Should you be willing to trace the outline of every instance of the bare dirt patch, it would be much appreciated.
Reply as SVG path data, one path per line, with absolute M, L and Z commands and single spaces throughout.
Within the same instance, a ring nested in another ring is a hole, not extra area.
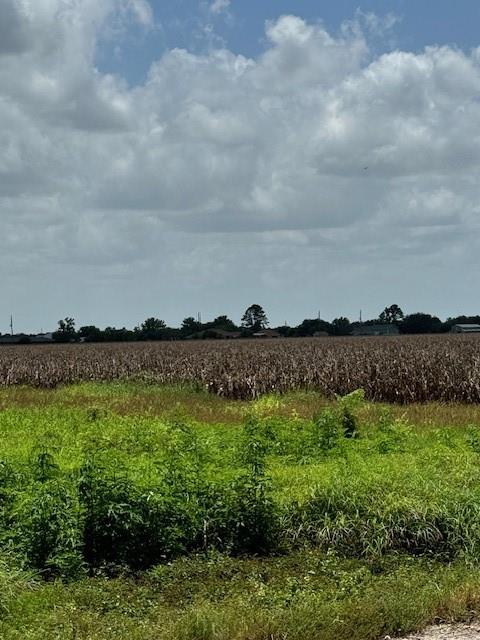
M 444 625 L 431 627 L 421 633 L 415 633 L 403 639 L 406 640 L 480 640 L 480 623 L 475 624 L 463 625 Z

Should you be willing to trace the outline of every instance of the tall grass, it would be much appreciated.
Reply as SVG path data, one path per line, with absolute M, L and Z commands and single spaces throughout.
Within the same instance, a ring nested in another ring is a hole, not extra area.
M 119 425 L 119 441 L 100 434 L 112 418 L 88 409 L 70 425 L 83 445 L 70 460 L 54 431 L 33 446 L 27 456 L 0 461 L 0 551 L 14 551 L 23 561 L 24 567 L 37 570 L 47 578 L 128 570 L 139 571 L 177 557 L 215 550 L 235 556 L 245 554 L 272 555 L 306 547 L 335 551 L 345 556 L 372 559 L 394 552 L 437 557 L 446 560 L 463 557 L 474 563 L 480 555 L 480 470 L 476 432 L 472 426 L 464 432 L 446 429 L 422 433 L 384 411 L 376 424 L 361 424 L 363 394 L 354 392 L 309 421 L 268 416 L 265 400 L 253 410 L 240 432 L 224 432 L 225 438 L 215 439 L 211 433 L 177 419 L 169 423 L 133 422 L 134 439 Z

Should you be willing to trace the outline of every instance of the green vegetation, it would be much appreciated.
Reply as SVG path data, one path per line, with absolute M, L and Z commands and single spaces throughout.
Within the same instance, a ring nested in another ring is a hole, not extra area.
M 418 628 L 437 619 L 467 619 L 480 610 L 480 433 L 473 408 L 437 405 L 404 409 L 366 403 L 360 390 L 329 403 L 313 392 L 264 397 L 252 402 L 232 402 L 184 387 L 162 387 L 130 383 L 89 383 L 50 391 L 15 388 L 0 392 L 0 638 L 149 638 L 218 640 L 329 638 L 373 639 Z

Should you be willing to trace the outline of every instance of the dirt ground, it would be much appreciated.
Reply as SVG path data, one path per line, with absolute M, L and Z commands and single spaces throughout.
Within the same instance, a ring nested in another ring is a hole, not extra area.
M 480 623 L 470 625 L 446 625 L 431 627 L 421 633 L 415 633 L 402 640 L 480 640 Z M 387 635 L 386 640 L 390 637 Z

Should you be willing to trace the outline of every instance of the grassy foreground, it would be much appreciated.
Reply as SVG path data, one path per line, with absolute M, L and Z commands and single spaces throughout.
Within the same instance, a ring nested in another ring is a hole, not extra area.
M 469 619 L 480 611 L 480 418 L 477 406 L 434 405 L 390 407 L 365 403 L 359 392 L 333 403 L 309 393 L 265 397 L 255 402 L 231 402 L 187 389 L 131 384 L 86 384 L 49 391 L 16 388 L 0 390 L 0 638 L 151 639 L 239 640 L 333 638 L 372 639 L 414 630 L 438 620 Z

